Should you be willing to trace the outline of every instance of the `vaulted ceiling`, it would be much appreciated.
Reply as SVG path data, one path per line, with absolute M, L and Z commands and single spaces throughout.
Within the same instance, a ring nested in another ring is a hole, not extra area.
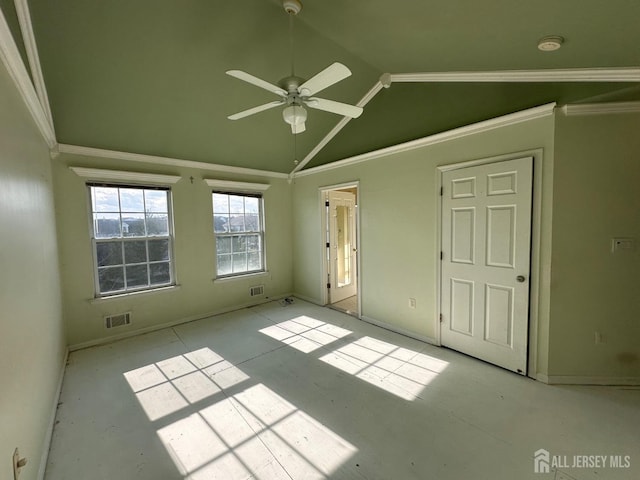
M 227 69 L 241 69 L 275 84 L 290 73 L 289 18 L 277 0 L 29 0 L 32 21 L 58 142 L 68 144 L 289 173 L 336 125 L 341 117 L 317 110 L 310 110 L 306 132 L 293 136 L 278 107 L 235 122 L 225 118 L 230 114 L 277 99 L 269 93 L 224 74 Z M 336 60 L 349 67 L 354 75 L 322 92 L 322 97 L 353 104 L 365 96 L 384 73 L 638 67 L 640 62 L 640 3 L 636 0 L 539 0 L 533 3 L 508 0 L 303 0 L 304 8 L 294 21 L 295 70 L 298 76 L 309 78 Z M 640 100 L 640 77 L 630 82 L 394 83 L 366 103 L 362 117 L 350 121 L 306 166 L 315 166 L 549 102 L 568 103 Z M 0 0 L 0 6 L 24 56 L 13 0 Z M 566 39 L 561 50 L 546 53 L 537 49 L 538 39 L 548 35 L 560 35 Z

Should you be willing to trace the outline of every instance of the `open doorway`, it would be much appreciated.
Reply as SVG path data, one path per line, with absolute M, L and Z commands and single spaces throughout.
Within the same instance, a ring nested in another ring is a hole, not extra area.
M 359 238 L 358 231 L 358 185 L 355 183 L 336 186 L 322 190 L 322 199 L 324 211 L 323 220 L 323 254 L 325 270 L 323 274 L 326 281 L 326 287 L 325 304 L 331 307 L 352 315 L 359 317 L 360 311 L 358 253 Z

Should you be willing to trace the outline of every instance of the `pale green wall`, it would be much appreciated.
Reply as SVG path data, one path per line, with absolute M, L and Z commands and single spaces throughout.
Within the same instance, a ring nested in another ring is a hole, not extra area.
M 262 301 L 264 297 L 249 297 L 249 286 L 264 284 L 266 297 L 282 296 L 292 291 L 291 225 L 291 189 L 285 179 L 243 177 L 238 180 L 272 184 L 264 194 L 266 227 L 266 244 L 268 275 L 238 279 L 214 283 L 214 242 L 212 222 L 211 188 L 206 185 L 202 178 L 239 179 L 209 171 L 180 167 L 162 166 L 64 154 L 53 161 L 56 190 L 57 218 L 61 244 L 60 253 L 63 288 L 64 313 L 68 334 L 68 343 L 72 346 L 173 322 L 204 317 L 210 314 Z M 70 170 L 68 166 L 75 166 L 181 175 L 182 179 L 172 187 L 175 239 L 174 249 L 177 278 L 180 288 L 174 290 L 125 296 L 94 302 L 93 261 L 89 229 L 88 202 L 86 181 Z M 132 322 L 130 326 L 106 330 L 103 319 L 105 315 L 127 312 L 132 311 Z
M 551 319 L 549 375 L 565 376 L 640 377 L 640 246 L 632 252 L 611 253 L 611 238 L 616 237 L 633 237 L 640 242 L 640 114 L 628 114 L 567 117 L 558 113 L 556 125 L 556 151 L 555 155 Z M 602 333 L 603 344 L 595 345 L 595 331 Z
M 546 373 L 548 329 L 548 284 L 550 252 L 554 117 L 541 118 L 402 153 L 398 153 L 362 163 L 297 178 L 294 182 L 294 292 L 319 303 L 322 297 L 321 216 L 319 202 L 319 188 L 356 180 L 360 182 L 362 315 L 366 316 L 420 336 L 434 338 L 436 334 L 436 302 L 437 196 L 438 166 L 542 148 L 542 207 L 540 260 L 542 276 L 539 283 L 541 295 L 538 310 L 538 372 Z M 417 309 L 409 309 L 408 297 L 416 298 Z
M 16 446 L 29 462 L 22 472 L 21 480 L 36 479 L 56 396 L 58 383 L 63 366 L 65 347 L 60 296 L 58 258 L 50 162 L 48 149 L 3 65 L 0 61 L 0 269 L 2 276 L 0 283 L 0 325 L 2 330 L 0 340 L 0 479 L 13 479 L 11 456 Z

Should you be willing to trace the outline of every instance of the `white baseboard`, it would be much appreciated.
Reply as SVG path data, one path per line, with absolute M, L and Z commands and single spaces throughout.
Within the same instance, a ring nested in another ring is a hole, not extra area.
M 549 384 L 549 377 L 545 374 L 540 373 L 536 373 L 534 377 L 532 377 L 536 380 L 546 384 Z
M 553 385 L 579 385 L 622 386 L 636 386 L 640 385 L 640 377 L 620 377 L 598 376 L 574 376 L 552 375 L 548 375 L 546 383 Z M 542 375 L 538 374 L 538 380 Z
M 45 475 L 46 467 L 48 462 L 48 458 L 51 445 L 59 401 L 60 397 L 69 353 L 68 347 L 65 351 L 61 369 L 59 375 L 57 387 L 54 397 L 49 423 L 45 435 L 43 447 L 37 476 L 38 480 L 43 480 Z
M 134 330 L 124 333 L 70 345 L 68 350 L 71 352 L 83 349 L 107 344 L 124 339 L 187 323 L 243 309 L 248 308 L 278 300 L 293 295 L 290 293 L 278 295 L 269 297 L 269 298 L 244 304 L 227 307 L 211 312 L 195 315 L 164 323 Z
M 292 296 L 313 304 L 320 306 L 324 306 L 320 300 L 296 293 L 293 293 Z
M 416 333 L 388 323 L 363 315 L 360 319 L 366 322 L 391 331 L 432 345 L 439 346 L 435 338 L 418 334 Z

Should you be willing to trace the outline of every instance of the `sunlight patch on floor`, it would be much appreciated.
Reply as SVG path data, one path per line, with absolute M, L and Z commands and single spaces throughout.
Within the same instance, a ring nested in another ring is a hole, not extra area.
M 261 329 L 260 332 L 286 344 L 304 353 L 309 353 L 331 343 L 352 333 L 351 331 L 315 319 L 307 316 L 300 316 L 293 319 L 289 320 Z
M 370 337 L 364 336 L 323 356 L 320 360 L 388 392 L 407 400 L 414 400 L 420 396 L 425 387 L 447 367 L 448 363 L 437 358 Z
M 249 376 L 207 347 L 199 350 L 176 356 L 126 372 L 124 376 L 150 421 L 155 422 L 161 420 L 172 422 L 158 427 L 157 434 L 179 472 L 186 479 L 192 480 L 231 479 L 288 479 L 292 478 L 319 479 L 328 478 L 357 452 L 357 448 L 261 383 L 252 384 Z M 308 334 L 320 340 L 318 326 L 309 319 L 296 319 L 295 324 L 283 327 L 298 330 L 293 335 Z M 334 334 L 349 335 L 349 330 L 331 328 Z
M 218 355 L 208 349 L 204 348 L 184 355 L 180 355 L 133 370 L 124 373 L 124 376 L 150 421 L 154 421 L 179 411 L 191 404 L 201 401 L 218 393 L 249 378 L 248 376 Z

